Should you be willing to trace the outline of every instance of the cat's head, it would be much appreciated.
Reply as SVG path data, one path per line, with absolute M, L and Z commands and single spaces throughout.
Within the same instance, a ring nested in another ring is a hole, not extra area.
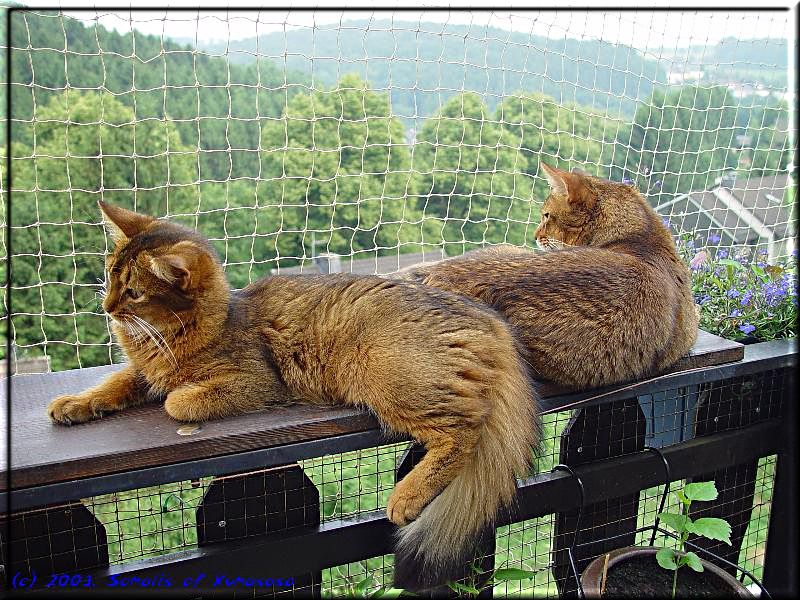
M 128 330 L 136 330 L 136 324 L 147 330 L 149 324 L 161 332 L 181 327 L 199 311 L 206 311 L 222 303 L 226 310 L 229 291 L 221 266 L 211 245 L 195 231 L 185 227 L 102 202 L 97 203 L 105 217 L 107 228 L 115 246 L 106 259 L 107 287 L 103 305 L 104 310 L 119 323 L 129 325 Z
M 560 249 L 571 246 L 601 246 L 635 239 L 671 243 L 669 233 L 653 210 L 634 186 L 609 181 L 577 171 L 569 172 L 539 163 L 550 185 L 550 192 L 542 207 L 541 220 L 535 232 L 537 246 L 543 249 Z

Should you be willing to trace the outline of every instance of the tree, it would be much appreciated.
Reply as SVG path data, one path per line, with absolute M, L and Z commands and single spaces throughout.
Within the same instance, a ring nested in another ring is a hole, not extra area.
M 607 177 L 606 165 L 612 160 L 616 135 L 622 124 L 619 120 L 609 118 L 587 107 L 572 104 L 561 105 L 554 98 L 541 94 L 526 94 L 520 93 L 505 99 L 497 108 L 496 119 L 507 130 L 519 138 L 521 150 L 527 161 L 527 173 L 532 176 L 540 176 L 539 160 L 543 159 L 552 166 L 563 169 L 578 167 L 594 175 Z M 536 197 L 542 201 L 547 193 L 547 185 L 536 187 Z
M 13 197 L 11 219 L 13 238 L 14 340 L 22 347 L 39 348 L 51 356 L 53 368 L 58 369 L 107 363 L 110 358 L 109 332 L 95 295 L 102 280 L 107 243 L 96 201 L 100 199 L 155 215 L 187 213 L 197 205 L 195 177 L 196 155 L 180 141 L 175 127 L 168 122 L 152 120 L 135 122 L 133 111 L 108 94 L 69 91 L 54 97 L 38 110 L 34 148 L 18 142 L 11 145 Z
M 649 182 L 661 181 L 659 198 L 692 191 L 707 189 L 726 171 L 736 167 L 738 158 L 733 150 L 736 146 L 736 136 L 744 133 L 744 128 L 737 124 L 738 103 L 726 87 L 718 86 L 707 88 L 696 86 L 687 86 L 666 92 L 658 90 L 654 92 L 649 102 L 639 105 L 628 140 L 620 140 L 630 147 L 625 173 L 628 178 L 637 180 L 644 175 Z
M 289 103 L 282 119 L 262 125 L 261 145 L 263 149 L 261 171 L 264 181 L 259 185 L 258 194 L 262 208 L 258 218 L 259 254 L 280 258 L 298 259 L 313 255 L 312 239 L 324 245 L 316 250 L 345 254 L 410 250 L 423 241 L 428 242 L 433 233 L 417 211 L 410 173 L 410 157 L 402 123 L 391 115 L 388 97 L 371 91 L 366 83 L 353 74 L 342 78 L 335 88 L 297 95 Z M 426 230 L 428 239 L 422 240 Z
M 446 243 L 463 245 L 506 242 L 521 245 L 533 234 L 528 224 L 535 220 L 532 198 L 532 180 L 526 173 L 528 165 L 525 157 L 520 151 L 520 139 L 489 117 L 487 108 L 476 94 L 464 93 L 449 100 L 436 116 L 426 121 L 415 143 L 412 165 L 417 188 L 426 198 L 422 207 L 425 219 L 433 216 L 443 221 L 442 237 Z

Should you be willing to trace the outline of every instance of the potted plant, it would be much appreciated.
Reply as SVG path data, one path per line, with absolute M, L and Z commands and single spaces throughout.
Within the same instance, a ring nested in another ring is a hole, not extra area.
M 696 553 L 686 550 L 685 546 L 690 534 L 724 542 L 730 545 L 730 526 L 726 521 L 716 518 L 700 518 L 694 521 L 689 518 L 689 510 L 693 501 L 709 501 L 718 498 L 714 481 L 686 484 L 683 489 L 676 492 L 681 508 L 679 513 L 662 513 L 658 515 L 661 523 L 675 533 L 678 538 L 678 549 L 663 547 L 628 547 L 618 549 L 598 557 L 589 564 L 582 574 L 581 583 L 586 597 L 594 598 L 607 597 L 701 597 L 728 596 L 752 598 L 753 594 L 735 578 L 717 566 L 700 558 Z

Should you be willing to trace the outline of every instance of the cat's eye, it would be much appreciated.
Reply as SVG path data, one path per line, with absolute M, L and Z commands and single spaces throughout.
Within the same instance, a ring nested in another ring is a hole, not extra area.
M 137 291 L 130 288 L 128 288 L 125 293 L 130 299 L 135 300 L 139 299 L 142 295 L 141 293 Z

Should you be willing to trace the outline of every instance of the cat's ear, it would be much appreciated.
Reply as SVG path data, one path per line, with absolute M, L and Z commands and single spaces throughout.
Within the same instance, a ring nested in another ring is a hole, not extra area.
M 185 292 L 192 282 L 192 274 L 191 270 L 196 258 L 195 252 L 197 248 L 191 241 L 183 241 L 172 246 L 167 254 L 149 256 L 149 263 L 151 272 L 160 279 L 171 285 L 175 285 Z
M 574 167 L 571 172 L 576 175 L 583 176 L 590 176 L 590 174 L 584 170 L 579 167 Z
M 564 176 L 569 174 L 550 166 L 540 160 L 540 165 L 549 183 L 552 193 L 559 195 L 568 195 L 568 190 L 566 181 Z
M 143 215 L 123 208 L 105 203 L 101 200 L 97 203 L 105 218 L 108 231 L 113 240 L 117 243 L 121 243 L 131 238 L 148 227 L 155 219 L 147 215 Z

